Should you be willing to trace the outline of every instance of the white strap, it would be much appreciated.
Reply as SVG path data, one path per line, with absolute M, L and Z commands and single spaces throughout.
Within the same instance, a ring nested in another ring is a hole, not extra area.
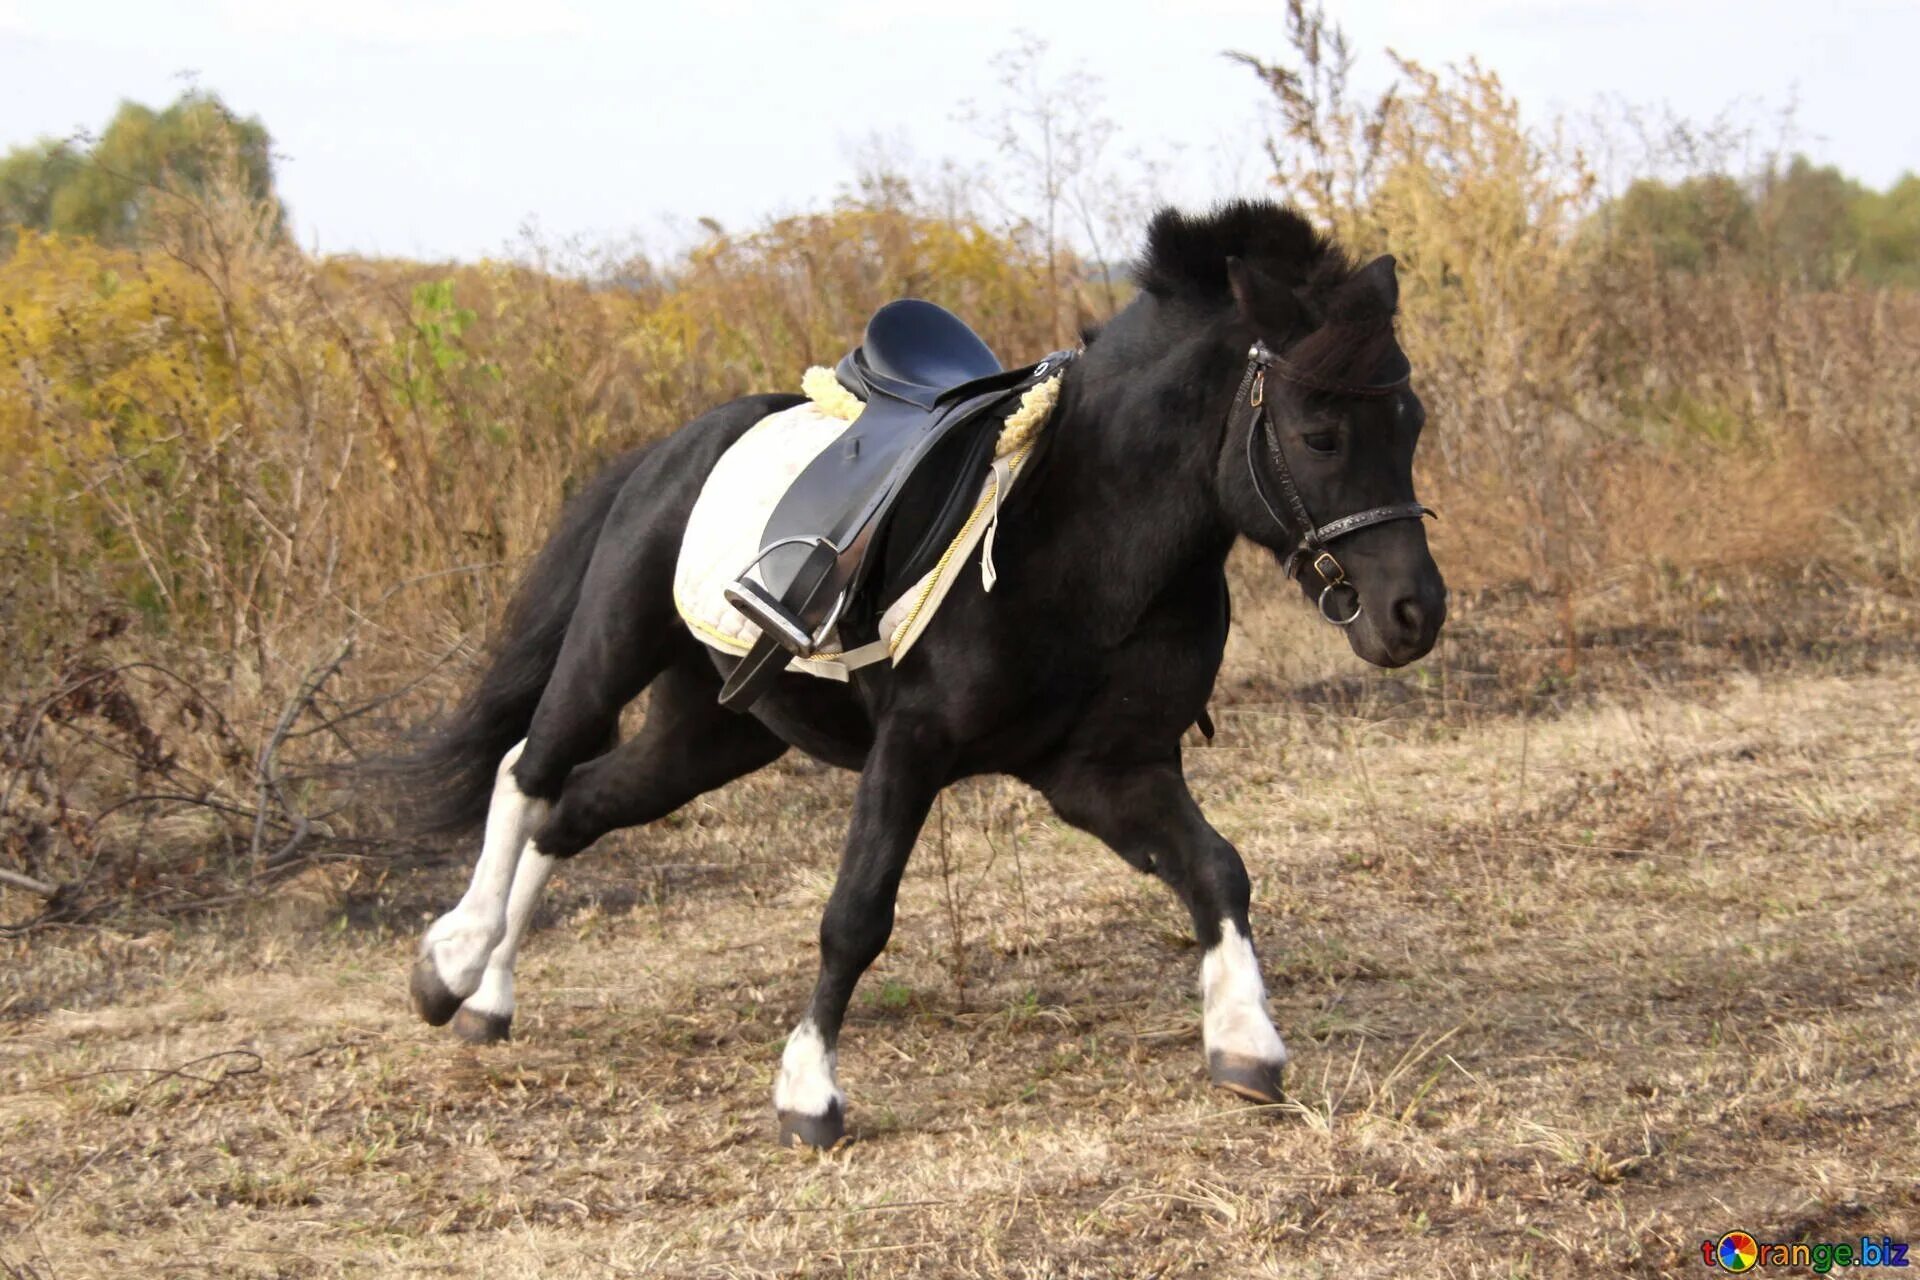
M 882 637 L 842 653 L 835 661 L 840 665 L 850 671 L 887 659 L 891 655 L 886 639 Z
M 831 657 L 811 658 L 791 658 L 787 665 L 787 671 L 799 672 L 844 683 L 849 682 L 851 671 L 887 659 L 890 655 L 886 642 L 881 638 Z
M 994 543 L 1000 518 L 1002 497 L 1009 483 L 1011 469 L 1009 457 L 995 460 L 992 470 L 993 487 L 993 508 L 984 539 L 981 563 L 983 591 L 990 593 L 996 584 L 998 575 L 993 558 Z

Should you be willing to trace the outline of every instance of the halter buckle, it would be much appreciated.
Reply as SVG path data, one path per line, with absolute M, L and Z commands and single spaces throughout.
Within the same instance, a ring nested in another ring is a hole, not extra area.
M 1328 589 L 1347 582 L 1343 568 L 1329 550 L 1321 550 L 1316 555 L 1312 563 L 1314 569 L 1322 579 Z
M 1250 398 L 1250 407 L 1257 409 L 1263 405 L 1266 370 L 1262 367 L 1255 376 Z

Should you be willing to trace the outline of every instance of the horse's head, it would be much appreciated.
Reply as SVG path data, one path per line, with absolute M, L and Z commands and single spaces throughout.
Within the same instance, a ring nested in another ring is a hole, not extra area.
M 1200 220 L 1165 211 L 1152 226 L 1142 280 L 1150 292 L 1200 303 L 1207 349 L 1195 372 L 1209 383 L 1207 404 L 1225 404 L 1214 482 L 1221 509 L 1239 533 L 1273 550 L 1324 618 L 1344 628 L 1354 653 L 1377 666 L 1398 667 L 1422 657 L 1433 647 L 1446 613 L 1446 587 L 1428 548 L 1411 467 L 1425 414 L 1410 384 L 1411 368 L 1394 335 L 1397 288 L 1394 260 L 1386 256 L 1358 269 L 1293 211 L 1269 204 L 1231 204 Z
M 1446 586 L 1429 550 L 1422 517 L 1429 512 L 1415 499 L 1411 464 L 1426 415 L 1410 384 L 1411 367 L 1393 335 L 1397 287 L 1394 259 L 1385 256 L 1350 274 L 1318 300 L 1275 282 L 1253 261 L 1232 257 L 1226 265 L 1239 329 L 1251 334 L 1243 392 L 1236 394 L 1221 464 L 1254 501 L 1244 505 L 1244 533 L 1274 550 L 1327 621 L 1344 627 L 1355 654 L 1376 665 L 1397 668 L 1430 652 L 1446 614 Z

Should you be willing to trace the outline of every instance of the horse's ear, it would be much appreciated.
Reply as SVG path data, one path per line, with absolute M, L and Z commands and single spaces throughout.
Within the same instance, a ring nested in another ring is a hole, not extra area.
M 1252 326 L 1256 324 L 1257 307 L 1251 269 L 1240 257 L 1230 256 L 1226 260 L 1227 273 L 1230 287 L 1239 317 L 1243 323 Z
M 1337 292 L 1333 316 L 1340 319 L 1371 319 L 1391 317 L 1397 309 L 1398 291 L 1395 258 L 1385 253 L 1355 272 Z
M 1274 281 L 1256 267 L 1239 257 L 1229 256 L 1226 260 L 1227 277 L 1238 315 L 1242 323 L 1258 332 L 1284 333 L 1297 327 L 1304 317 L 1304 309 L 1292 290 Z

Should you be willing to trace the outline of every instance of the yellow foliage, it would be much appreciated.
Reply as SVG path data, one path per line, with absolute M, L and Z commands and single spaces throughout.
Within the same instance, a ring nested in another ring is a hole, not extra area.
M 988 344 L 1007 354 L 1043 348 L 1048 319 L 1034 264 L 1025 260 L 1014 244 L 974 226 L 927 218 L 898 209 L 848 205 L 826 214 L 790 217 L 745 235 L 716 234 L 693 250 L 670 288 L 639 316 L 628 347 L 653 367 L 662 387 L 674 386 L 687 365 L 718 366 L 736 373 L 735 385 L 711 390 L 736 394 L 773 385 L 793 385 L 789 370 L 835 361 L 874 308 L 893 297 L 917 296 L 941 303 L 977 322 Z
M 1578 335 L 1569 333 L 1564 299 L 1578 264 L 1576 230 L 1593 182 L 1578 156 L 1560 156 L 1539 145 L 1522 124 L 1518 107 L 1494 74 L 1473 64 L 1442 74 L 1402 61 L 1406 82 L 1387 115 L 1375 162 L 1381 175 L 1364 210 L 1349 218 L 1358 246 L 1394 253 L 1400 264 L 1407 342 L 1414 357 L 1430 368 L 1437 360 L 1472 369 L 1482 394 L 1504 394 L 1528 379 L 1551 381 L 1584 358 Z
M 108 457 L 131 458 L 164 467 L 169 446 L 184 437 L 204 438 L 235 413 L 234 363 L 216 336 L 221 326 L 218 304 L 206 282 L 170 261 L 149 262 L 131 252 L 26 232 L 13 258 L 0 264 L 0 351 L 18 377 L 0 385 L 0 463 L 6 466 L 0 509 L 17 512 L 23 503 L 40 505 L 73 487 L 79 477 Z
M 874 307 L 900 293 L 933 297 L 977 317 L 1001 349 L 1024 354 L 1047 325 L 1036 270 L 1008 243 L 979 230 L 890 209 L 852 206 L 702 243 L 667 279 L 603 288 L 523 265 L 489 262 L 437 272 L 417 264 L 311 259 L 263 232 L 244 201 L 213 202 L 213 220 L 144 253 L 28 233 L 0 273 L 0 517 L 29 547 L 25 573 L 73 607 L 132 604 L 156 625 L 236 653 L 263 653 L 291 626 L 353 610 L 397 581 L 430 575 L 414 597 L 445 610 L 443 627 L 490 614 L 497 574 L 444 574 L 447 567 L 516 560 L 535 551 L 558 495 L 613 449 L 643 443 L 735 394 L 793 387 L 808 363 L 835 358 Z

